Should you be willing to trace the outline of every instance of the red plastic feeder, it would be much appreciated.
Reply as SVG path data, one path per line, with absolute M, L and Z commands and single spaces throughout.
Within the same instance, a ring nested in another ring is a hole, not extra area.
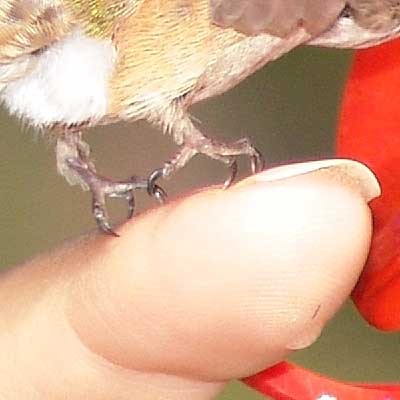
M 374 234 L 369 260 L 352 295 L 353 300 L 362 316 L 372 325 L 379 329 L 387 331 L 400 331 L 400 93 L 400 39 L 371 49 L 361 50 L 356 53 L 353 68 L 346 86 L 340 118 L 338 134 L 338 156 L 357 160 L 365 163 L 375 172 L 382 186 L 383 195 L 371 203 L 374 217 Z M 267 370 L 244 380 L 246 384 L 258 391 L 277 400 L 400 400 L 400 385 L 383 385 L 355 384 L 338 382 L 287 362 L 283 362 Z

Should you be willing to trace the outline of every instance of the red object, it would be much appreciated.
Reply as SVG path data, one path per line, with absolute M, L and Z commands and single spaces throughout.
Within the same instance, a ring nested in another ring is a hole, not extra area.
M 364 271 L 353 293 L 352 297 L 359 311 L 368 322 L 381 330 L 400 331 L 400 39 L 374 48 L 357 51 L 354 63 L 346 88 L 341 111 L 338 135 L 338 156 L 355 159 L 363 162 L 375 172 L 381 184 L 383 193 L 381 197 L 373 201 L 371 205 L 374 217 L 374 235 L 369 259 Z M 384 385 L 350 384 L 335 381 L 286 362 L 283 362 L 267 370 L 247 379 L 245 383 L 259 392 L 278 400 L 400 400 L 400 385 Z
M 295 365 L 286 362 L 282 362 L 264 372 L 258 374 L 244 380 L 245 383 L 261 393 L 271 397 L 276 400 L 400 400 L 400 385 L 380 385 L 358 384 L 348 384 L 332 380 Z
M 352 71 L 346 87 L 340 119 L 338 139 L 338 155 L 362 161 L 375 172 L 382 186 L 382 196 L 371 203 L 374 217 L 374 235 L 369 260 L 352 297 L 359 311 L 369 323 L 382 330 L 393 331 L 400 330 L 400 41 L 396 40 L 375 48 L 357 51 Z

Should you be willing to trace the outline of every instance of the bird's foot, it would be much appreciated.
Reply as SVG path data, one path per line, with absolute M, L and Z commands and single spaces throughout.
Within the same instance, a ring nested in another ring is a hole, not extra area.
M 238 170 L 237 165 L 237 157 L 244 155 L 250 158 L 252 173 L 260 172 L 264 167 L 264 160 L 260 152 L 253 146 L 248 138 L 243 138 L 230 144 L 221 143 L 203 136 L 200 139 L 188 141 L 182 146 L 172 159 L 164 163 L 164 166 L 153 171 L 149 177 L 148 184 L 148 193 L 154 197 L 158 198 L 159 194 L 157 188 L 156 182 L 161 178 L 167 178 L 187 164 L 188 161 L 195 155 L 200 153 L 222 162 L 228 166 L 230 173 L 223 185 L 224 189 L 228 188 L 236 178 Z
M 134 191 L 137 189 L 146 189 L 150 192 L 148 179 L 144 179 L 134 176 L 128 180 L 124 181 L 115 181 L 99 176 L 95 171 L 91 164 L 82 159 L 73 157 L 66 160 L 68 167 L 76 173 L 79 177 L 89 188 L 92 194 L 92 212 L 98 226 L 105 233 L 115 236 L 119 236 L 112 228 L 110 224 L 105 203 L 106 197 L 115 198 L 125 198 L 128 203 L 128 219 L 133 216 L 135 208 Z M 166 197 L 164 190 L 153 182 L 151 190 L 152 196 L 156 198 L 159 202 L 163 202 Z

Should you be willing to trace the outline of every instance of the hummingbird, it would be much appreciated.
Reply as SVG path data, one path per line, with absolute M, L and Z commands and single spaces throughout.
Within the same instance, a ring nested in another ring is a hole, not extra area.
M 261 170 L 264 164 L 261 155 L 247 137 L 228 143 L 223 143 L 205 135 L 188 113 L 191 105 L 225 92 L 262 67 L 302 44 L 344 48 L 356 48 L 372 46 L 400 35 L 400 2 L 392 0 L 59 0 L 0 0 L 0 100 L 10 112 L 38 129 L 44 130 L 54 137 L 58 172 L 70 183 L 91 191 L 93 215 L 100 229 L 115 236 L 106 211 L 106 198 L 121 197 L 128 201 L 129 218 L 133 215 L 135 189 L 145 189 L 161 203 L 166 195 L 157 183 L 159 179 L 169 178 L 199 153 L 222 162 L 231 169 L 224 186 L 229 186 L 235 178 L 237 167 L 236 158 L 243 155 L 249 157 L 253 173 Z M 145 178 L 135 176 L 126 180 L 114 181 L 98 174 L 83 135 L 89 127 L 123 121 L 132 121 L 145 120 L 171 136 L 179 148 L 175 154 Z

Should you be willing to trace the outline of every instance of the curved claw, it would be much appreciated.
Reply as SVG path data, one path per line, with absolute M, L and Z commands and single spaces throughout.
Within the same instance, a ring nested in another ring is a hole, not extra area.
M 164 204 L 166 202 L 167 196 L 166 192 L 159 186 L 157 185 L 154 186 L 154 191 L 152 195 L 152 196 L 156 198 L 156 199 L 160 204 Z
M 94 203 L 93 202 L 92 210 L 97 224 L 100 230 L 110 235 L 115 237 L 119 237 L 119 236 L 116 232 L 112 230 L 111 225 L 109 224 L 107 215 L 105 210 L 100 204 Z
M 160 168 L 158 169 L 157 169 L 152 172 L 147 180 L 147 188 L 148 194 L 156 199 L 160 204 L 164 204 L 166 200 L 167 196 L 166 192 L 159 186 L 156 183 L 157 180 L 165 177 L 165 168 Z
M 127 193 L 126 197 L 128 204 L 128 214 L 127 218 L 130 219 L 133 217 L 135 209 L 135 202 L 134 195 L 133 191 L 129 191 L 131 192 Z
M 230 162 L 229 167 L 230 171 L 230 175 L 225 181 L 223 187 L 224 190 L 229 188 L 231 186 L 235 179 L 237 175 L 238 170 L 237 161 L 234 159 Z
M 155 196 L 157 186 L 156 183 L 157 180 L 163 178 L 164 176 L 164 169 L 162 168 L 161 168 L 154 170 L 149 176 L 147 182 L 147 190 L 149 195 L 151 196 Z
M 265 167 L 265 162 L 264 158 L 261 153 L 258 149 L 254 148 L 255 152 L 255 154 L 251 156 L 251 169 L 253 174 L 255 174 L 262 171 Z
M 107 234 L 108 234 L 115 237 L 120 237 L 120 235 L 115 232 L 111 227 L 107 221 L 101 222 L 97 221 L 98 226 L 101 230 Z

